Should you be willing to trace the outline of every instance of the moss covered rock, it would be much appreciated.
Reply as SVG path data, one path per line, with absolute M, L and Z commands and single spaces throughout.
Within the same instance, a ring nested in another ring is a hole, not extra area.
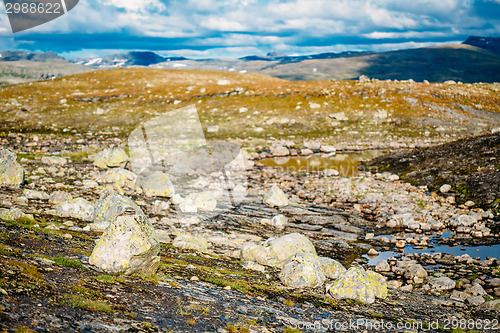
M 105 149 L 97 154 L 94 159 L 94 165 L 101 168 L 110 168 L 115 167 L 124 166 L 129 159 L 129 157 L 125 151 L 121 148 L 109 148 Z
M 9 209 L 1 208 L 0 209 L 0 219 L 7 221 L 17 221 L 22 219 L 29 220 L 34 220 L 34 218 L 32 214 L 28 214 L 24 213 L 21 209 L 14 207 Z
M 63 217 L 71 217 L 83 220 L 84 221 L 92 221 L 94 213 L 94 206 L 88 201 L 82 198 L 75 198 L 77 199 L 72 199 L 56 204 L 55 210 L 57 215 Z
M 18 187 L 24 180 L 24 170 L 21 165 L 17 161 L 17 155 L 9 150 L 7 149 L 2 149 L 0 152 L 0 186 L 11 186 Z
M 174 186 L 170 179 L 168 175 L 162 172 L 158 171 L 151 172 L 152 173 L 138 177 L 137 181 L 146 196 L 171 197 L 175 194 Z
M 148 220 L 142 215 L 136 214 L 134 210 L 127 210 L 114 218 L 111 224 L 98 241 L 89 259 L 89 263 L 104 271 L 109 274 L 123 274 L 128 275 L 133 273 L 154 274 L 159 266 L 160 258 L 158 255 L 160 250 L 160 246 L 152 226 Z
M 242 248 L 242 256 L 243 260 L 253 261 L 263 265 L 278 267 L 283 266 L 286 261 L 291 257 L 300 252 L 316 255 L 316 251 L 313 244 L 311 242 L 306 236 L 298 233 L 292 233 L 276 238 L 271 238 L 265 241 L 262 245 L 254 244 L 249 244 Z
M 326 277 L 333 279 L 337 279 L 340 275 L 346 272 L 346 268 L 339 262 L 331 258 L 325 257 L 319 257 L 319 261 L 321 265 L 321 267 Z
M 93 219 L 94 223 L 90 226 L 92 230 L 104 230 L 109 227 L 114 218 L 121 214 L 127 209 L 132 209 L 139 215 L 146 219 L 146 217 L 140 207 L 133 202 L 130 198 L 119 194 L 113 191 L 106 191 L 101 194 L 100 198 L 95 205 Z
M 318 287 L 322 286 L 325 280 L 325 276 L 318 257 L 315 255 L 309 253 L 299 252 L 286 261 L 280 274 L 280 278 L 283 284 L 287 286 L 296 288 L 311 287 Z
M 387 295 L 387 287 L 384 279 L 380 274 L 369 271 L 365 271 L 362 267 L 352 267 L 340 276 L 339 277 L 328 290 L 333 297 L 341 299 L 353 299 L 361 302 L 370 304 L 374 302 L 376 298 L 384 299 Z

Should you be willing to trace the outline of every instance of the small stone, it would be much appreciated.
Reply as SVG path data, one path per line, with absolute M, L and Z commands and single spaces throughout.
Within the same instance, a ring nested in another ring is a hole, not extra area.
M 156 171 L 146 176 L 139 176 L 137 180 L 145 195 L 151 197 L 151 196 L 166 197 L 172 197 L 175 193 L 175 189 L 168 175 L 160 171 Z
M 227 287 L 226 285 L 223 289 L 228 291 L 231 290 L 231 286 L 229 284 Z
M 190 281 L 199 281 L 199 278 L 196 276 L 192 276 L 190 279 Z
M 49 200 L 49 195 L 45 192 L 32 190 L 26 189 L 23 192 L 24 196 L 28 199 L 35 200 Z
M 274 216 L 271 221 L 271 225 L 275 228 L 279 230 L 281 230 L 285 228 L 287 224 L 288 221 L 285 215 L 280 214 L 275 216 Z
M 326 153 L 334 153 L 336 152 L 336 148 L 334 146 L 328 145 L 322 145 L 320 148 L 321 152 Z
M 440 291 L 444 291 L 454 289 L 456 285 L 455 281 L 451 279 L 448 277 L 436 277 L 438 278 L 433 278 L 429 280 L 428 284 L 435 290 Z
M 67 201 L 72 199 L 72 195 L 70 193 L 62 191 L 56 191 L 52 193 L 51 193 L 49 197 L 49 202 L 53 204 L 57 204 L 62 202 Z
M 413 286 L 410 284 L 403 286 L 398 289 L 401 291 L 408 292 L 412 292 L 413 290 Z
M 466 204 L 464 205 L 468 207 L 472 207 L 476 204 L 475 203 L 474 201 L 469 201 L 471 200 L 467 201 L 463 204 Z
M 419 264 L 415 264 L 408 268 L 408 269 L 405 273 L 405 278 L 409 280 L 415 280 L 415 278 L 425 279 L 428 275 L 427 271 Z
M 448 184 L 445 184 L 441 186 L 439 190 L 440 190 L 441 193 L 448 193 L 452 188 L 452 186 Z
M 215 125 L 211 126 L 210 125 L 207 129 L 207 132 L 210 133 L 215 133 L 219 131 L 219 126 Z
M 469 304 L 477 306 L 483 304 L 485 301 L 483 297 L 481 296 L 471 296 L 467 298 L 467 300 Z
M 265 272 L 265 266 L 259 264 L 252 261 L 247 261 L 242 264 L 243 268 L 251 270 L 253 270 L 261 272 Z
M 82 198 L 77 198 L 75 199 L 71 199 L 60 203 L 56 205 L 55 210 L 56 215 L 63 217 L 71 217 L 83 220 L 84 221 L 92 221 L 94 214 L 94 206 L 88 201 Z
M 379 252 L 377 251 L 373 248 L 372 248 L 368 251 L 367 255 L 368 253 L 368 256 L 378 256 Z
M 270 147 L 270 153 L 274 156 L 289 156 L 290 154 L 290 152 L 286 147 L 282 146 L 277 146 L 275 147 Z
M 367 233 L 365 236 L 365 240 L 371 240 L 373 239 L 375 235 L 372 233 Z
M 129 161 L 129 157 L 125 151 L 121 148 L 109 148 L 105 149 L 97 154 L 94 159 L 94 165 L 100 168 L 120 167 L 125 165 L 125 163 Z
M 288 205 L 288 199 L 283 191 L 276 185 L 267 191 L 263 198 L 263 202 L 268 205 L 270 206 L 274 206 L 281 207 Z
M 406 244 L 407 243 L 403 240 L 397 240 L 395 244 L 397 248 L 404 248 Z
M 387 286 L 390 288 L 394 289 L 398 289 L 402 286 L 403 282 L 399 280 L 391 280 L 387 282 Z
M 309 149 L 305 148 L 307 149 L 301 149 L 300 154 L 304 156 L 308 156 L 313 154 L 313 151 Z
M 386 260 L 379 260 L 375 266 L 375 270 L 378 272 L 389 272 L 390 270 L 390 266 Z
M 68 234 L 66 233 L 62 236 L 66 239 L 70 240 L 74 237 L 70 234 Z

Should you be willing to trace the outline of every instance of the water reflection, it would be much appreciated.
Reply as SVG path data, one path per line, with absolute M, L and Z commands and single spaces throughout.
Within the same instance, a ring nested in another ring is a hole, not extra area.
M 277 157 L 260 160 L 258 162 L 264 165 L 277 168 L 285 172 L 315 172 L 327 170 L 334 170 L 338 171 L 340 176 L 349 177 L 355 176 L 359 174 L 359 171 L 357 167 L 361 161 L 367 160 L 386 154 L 386 151 L 376 150 L 366 150 L 368 151 L 336 154 L 318 154 L 306 156 Z

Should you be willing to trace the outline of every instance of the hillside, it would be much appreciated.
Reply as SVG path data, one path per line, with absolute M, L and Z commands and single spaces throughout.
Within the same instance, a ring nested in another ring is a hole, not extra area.
M 206 134 L 211 138 L 218 139 L 229 138 L 254 142 L 266 142 L 272 138 L 300 142 L 317 138 L 325 142 L 364 145 L 375 147 L 400 143 L 442 142 L 469 135 L 485 133 L 499 126 L 499 84 L 427 84 L 414 82 L 356 81 L 326 81 L 292 82 L 261 75 L 204 71 L 132 68 L 90 72 L 52 80 L 2 87 L 0 91 L 0 104 L 3 110 L 0 120 L 0 128 L 6 131 L 44 132 L 48 131 L 76 133 L 103 132 L 114 133 L 125 136 L 141 122 L 182 106 L 197 105 L 204 130 L 217 124 L 217 131 Z

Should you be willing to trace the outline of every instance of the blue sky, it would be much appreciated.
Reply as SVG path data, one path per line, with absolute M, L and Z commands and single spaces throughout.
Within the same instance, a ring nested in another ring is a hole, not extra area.
M 45 24 L 13 35 L 8 21 L 4 6 L 0 6 L 0 49 L 52 50 L 69 57 L 94 56 L 130 50 L 152 50 L 164 55 L 180 55 L 195 58 L 222 57 L 238 57 L 254 54 L 261 55 L 271 51 L 287 54 L 306 54 L 326 52 L 357 51 L 380 51 L 427 46 L 445 43 L 461 42 L 471 35 L 500 37 L 500 0 L 251 0 L 149 0 L 80 0 L 79 4 L 64 16 Z

